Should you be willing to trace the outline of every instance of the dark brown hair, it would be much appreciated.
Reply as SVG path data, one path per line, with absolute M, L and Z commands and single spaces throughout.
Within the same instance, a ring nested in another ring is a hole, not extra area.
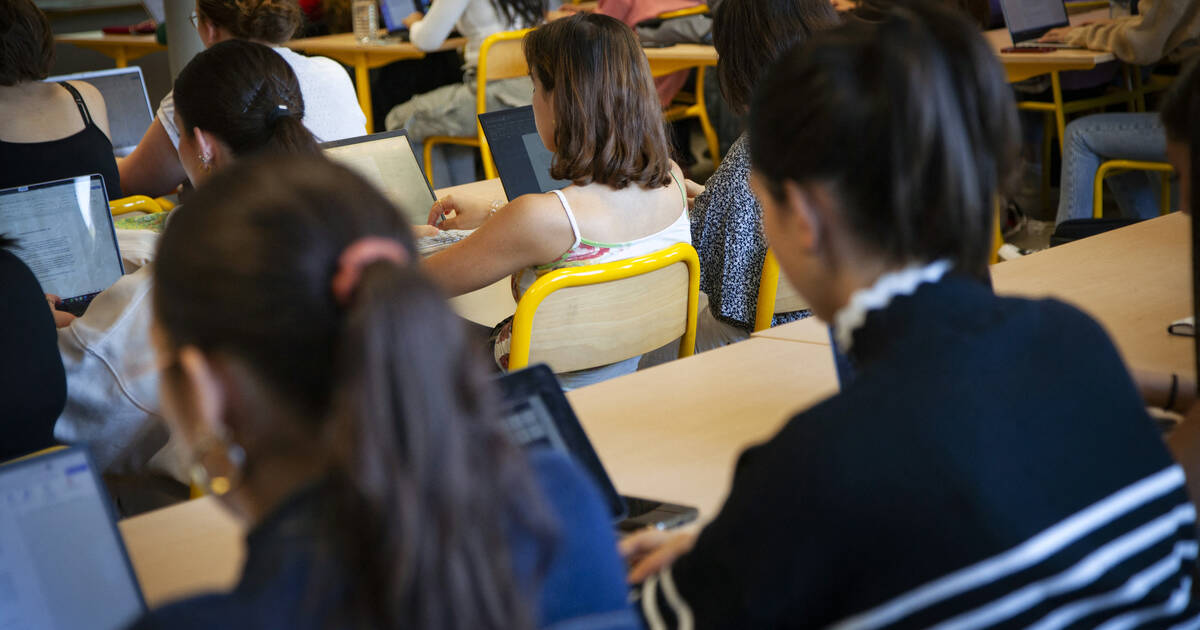
M 991 21 L 991 12 L 989 0 L 942 0 L 944 5 L 957 9 L 967 16 L 981 29 L 989 28 Z M 851 10 L 851 14 L 857 18 L 872 21 L 877 21 L 883 18 L 888 7 L 894 4 L 902 4 L 907 0 L 862 0 L 861 4 Z
M 533 627 L 533 610 L 515 574 L 507 533 L 513 524 L 533 534 L 542 553 L 553 544 L 554 531 L 521 452 L 509 442 L 495 411 L 499 407 L 480 356 L 436 287 L 420 271 L 418 265 L 379 261 L 367 265 L 348 304 L 339 303 L 330 288 L 342 254 L 357 239 L 370 236 L 396 240 L 416 260 L 410 229 L 399 212 L 358 175 L 317 155 L 257 156 L 216 174 L 176 213 L 162 237 L 156 261 L 154 307 L 169 346 L 194 346 L 210 356 L 235 357 L 251 372 L 267 405 L 285 410 L 267 448 L 282 448 L 289 432 L 301 431 L 325 446 L 334 462 L 333 485 L 322 497 L 331 507 L 327 527 L 346 583 L 332 627 L 490 629 Z M 246 444 L 248 476 L 257 450 Z M 316 575 L 313 589 L 330 576 Z
M 39 81 L 47 77 L 54 60 L 54 43 L 50 24 L 44 13 L 30 0 L 4 0 L 0 5 L 0 86 L 10 86 L 29 81 Z
M 230 32 L 235 38 L 253 40 L 277 45 L 290 40 L 302 23 L 303 15 L 296 0 L 197 0 L 198 14 L 204 19 Z
M 841 21 L 829 0 L 725 0 L 716 7 L 713 19 L 713 42 L 719 56 L 717 71 L 722 94 L 733 110 L 741 115 L 748 109 L 753 91 L 763 73 L 786 51 L 811 37 L 814 32 L 836 26 Z
M 215 135 L 230 146 L 235 155 L 242 156 L 261 150 L 292 152 L 318 152 L 315 139 L 303 123 L 305 108 L 298 81 L 292 69 L 282 57 L 266 46 L 245 40 L 227 40 L 197 54 L 179 74 L 174 87 L 176 111 L 183 126 L 179 133 L 189 134 L 197 127 Z
M 1191 198 L 1187 201 L 1195 222 L 1200 214 L 1200 200 L 1197 196 L 1200 192 L 1200 146 L 1200 62 L 1195 61 L 1188 64 L 1168 92 L 1163 101 L 1160 114 L 1168 139 L 1172 141 L 1187 144 L 1189 148 L 1190 166 L 1190 173 L 1178 173 L 1180 177 L 1189 177 Z
M 935 2 L 916 0 L 888 8 L 879 23 L 855 22 L 815 35 L 809 43 L 786 54 L 765 78 L 755 96 L 749 125 L 752 162 L 777 197 L 782 195 L 782 182 L 829 182 L 840 199 L 844 222 L 859 243 L 895 265 L 949 258 L 959 271 L 984 279 L 993 239 L 994 199 L 1016 162 L 1017 113 L 1004 74 L 990 47 L 962 15 Z
M 596 182 L 621 190 L 633 183 L 647 189 L 667 186 L 671 180 L 670 154 L 660 105 L 646 58 L 633 31 L 616 19 L 598 14 L 581 13 L 542 25 L 524 38 L 524 51 L 531 73 L 553 97 L 555 120 L 554 142 L 556 147 L 550 175 L 581 185 Z

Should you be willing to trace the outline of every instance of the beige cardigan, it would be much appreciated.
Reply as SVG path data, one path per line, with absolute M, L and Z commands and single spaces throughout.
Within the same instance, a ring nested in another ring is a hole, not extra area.
M 1084 26 L 1073 30 L 1068 38 L 1068 43 L 1096 50 L 1110 51 L 1123 61 L 1140 65 L 1148 65 L 1166 58 L 1172 61 L 1180 61 L 1200 52 L 1200 0 L 1141 0 L 1139 8 L 1140 15 L 1118 18 L 1109 23 Z

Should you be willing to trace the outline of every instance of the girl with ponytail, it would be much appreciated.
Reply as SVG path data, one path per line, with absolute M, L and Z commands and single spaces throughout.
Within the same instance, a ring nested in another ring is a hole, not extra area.
M 215 174 L 174 217 L 161 241 L 155 280 L 155 343 L 164 374 L 160 395 L 169 425 L 191 454 L 195 476 L 250 525 L 244 574 L 231 594 L 188 600 L 155 611 L 137 627 L 200 627 L 521 629 L 573 622 L 596 628 L 635 627 L 610 526 L 596 492 L 572 463 L 556 452 L 525 453 L 507 441 L 484 365 L 435 286 L 415 267 L 413 242 L 401 215 L 358 175 L 315 156 L 275 156 L 240 162 L 238 170 Z

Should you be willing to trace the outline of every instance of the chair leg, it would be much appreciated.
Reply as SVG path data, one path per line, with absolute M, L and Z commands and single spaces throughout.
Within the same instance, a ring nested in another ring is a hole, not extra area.
M 1051 170 L 1053 121 L 1050 112 L 1046 112 L 1043 117 L 1043 137 L 1041 163 L 1041 179 L 1040 202 L 1042 211 L 1046 210 L 1050 204 Z
M 696 82 L 696 105 L 701 128 L 710 152 L 714 168 L 718 167 L 721 160 L 718 137 L 709 117 L 705 99 L 704 83 L 706 75 L 706 67 L 702 66 L 697 69 Z
M 1160 173 L 1161 185 L 1160 208 L 1160 215 L 1164 215 L 1171 212 L 1171 177 L 1166 173 Z
M 432 149 L 433 143 L 427 138 L 423 145 L 423 163 L 425 175 L 431 187 L 434 187 L 434 177 L 432 159 Z

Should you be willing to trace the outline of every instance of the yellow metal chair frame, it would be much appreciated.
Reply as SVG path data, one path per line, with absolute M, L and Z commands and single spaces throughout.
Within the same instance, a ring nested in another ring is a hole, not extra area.
M 1066 1 L 1065 5 L 1069 12 L 1080 12 L 1109 7 L 1109 0 L 1078 0 L 1076 1 Z
M 770 328 L 778 304 L 779 288 L 784 279 L 777 259 L 772 250 L 768 248 L 763 264 L 757 296 L 755 318 L 753 332 L 758 332 Z M 808 308 L 807 304 L 803 302 L 803 298 L 796 293 L 799 303 L 788 304 L 797 308 L 789 308 L 779 312 L 789 312 Z M 790 290 L 796 290 L 789 285 Z
M 10 464 L 27 460 L 68 448 L 63 445 L 55 445 L 21 456 L 0 462 L 0 466 Z
M 513 320 L 508 366 L 509 371 L 520 369 L 529 365 L 535 315 L 544 301 L 555 292 L 564 289 L 620 281 L 664 269 L 673 264 L 685 264 L 688 272 L 686 323 L 677 355 L 681 358 L 694 354 L 698 305 L 700 270 L 698 255 L 692 245 L 680 243 L 644 256 L 601 264 L 557 269 L 538 278 L 519 300 Z
M 504 43 L 522 40 L 532 28 L 496 33 L 486 38 L 481 45 L 476 72 L 476 115 L 487 112 L 487 95 L 486 88 L 488 81 L 520 77 L 529 74 L 523 53 L 519 52 L 514 57 L 493 60 L 489 58 L 494 46 Z M 484 167 L 485 179 L 497 178 L 497 172 L 482 127 L 476 118 L 477 136 L 430 136 L 424 140 L 423 157 L 425 174 L 432 187 L 434 179 L 432 161 L 432 147 L 438 144 L 447 144 L 479 148 Z
M 156 200 L 144 195 L 136 195 L 114 200 L 109 203 L 111 213 L 114 217 L 134 212 L 142 212 L 148 214 L 159 213 L 165 211 L 161 202 L 166 202 L 172 209 L 175 205 L 164 199 Z
M 681 103 L 671 103 L 663 113 L 668 123 L 693 118 L 698 119 L 715 168 L 720 164 L 719 144 L 717 134 L 711 122 L 704 97 L 704 87 L 708 67 L 701 65 L 696 67 L 695 94 L 680 94 L 675 97 Z M 666 19 L 709 14 L 709 7 L 705 4 L 659 14 L 658 19 Z
M 696 6 L 662 13 L 656 17 L 663 20 L 698 15 L 707 15 L 710 11 L 707 4 L 701 4 Z
M 1166 214 L 1170 212 L 1171 202 L 1171 180 L 1170 175 L 1174 173 L 1173 167 L 1169 163 L 1125 160 L 1111 160 L 1102 163 L 1098 170 L 1094 181 L 1093 212 L 1093 218 L 1101 218 L 1103 211 L 1103 189 L 1104 179 L 1109 175 L 1127 171 L 1137 170 L 1161 173 L 1160 214 Z

